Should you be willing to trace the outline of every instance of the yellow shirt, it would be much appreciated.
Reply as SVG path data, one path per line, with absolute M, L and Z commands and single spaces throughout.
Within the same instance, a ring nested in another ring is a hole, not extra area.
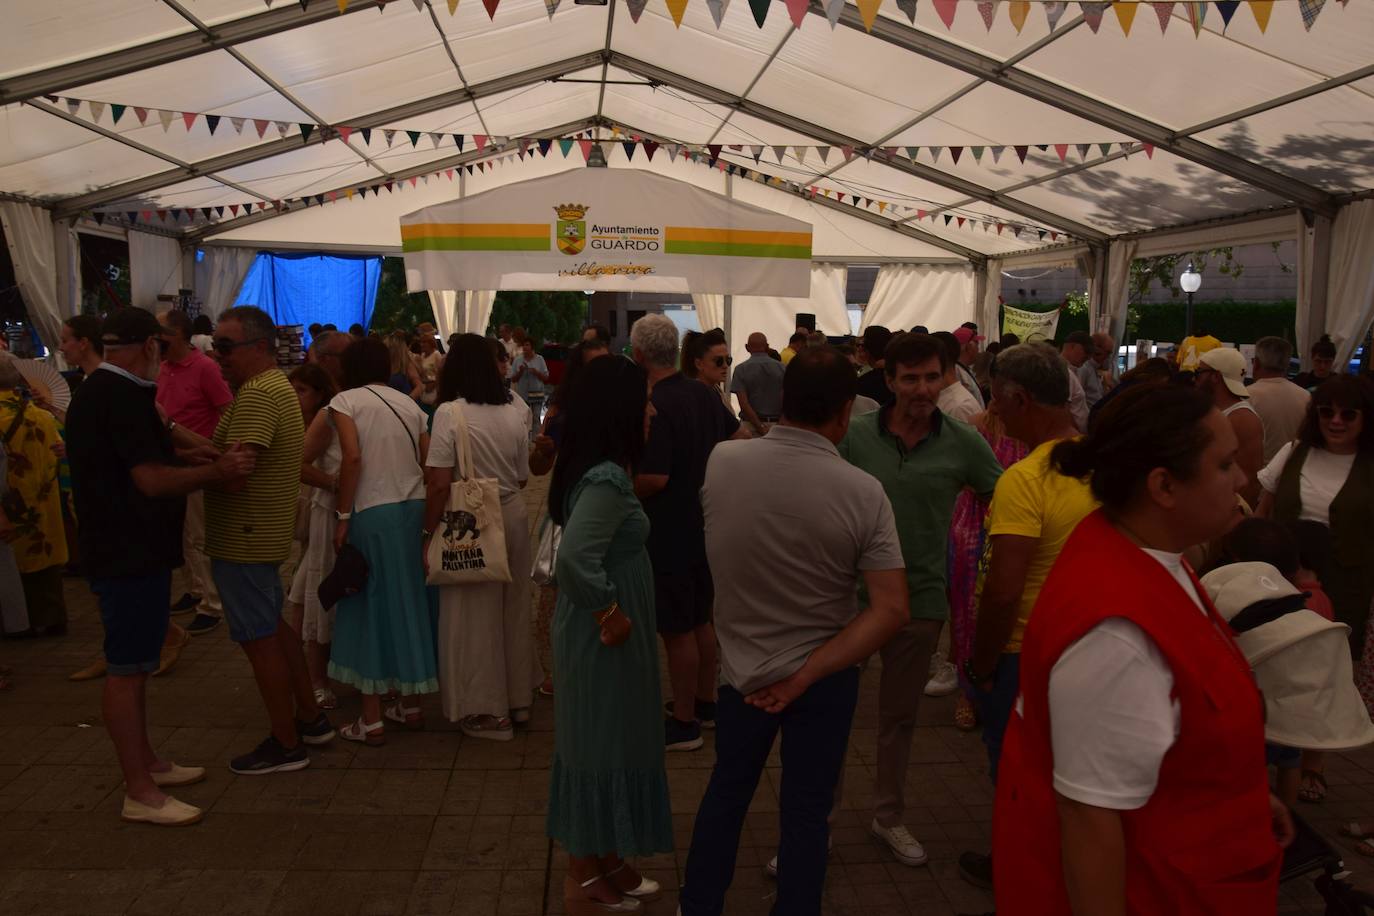
M 1186 371 L 1193 371 L 1198 367 L 1201 356 L 1211 350 L 1221 347 L 1223 343 L 1214 337 L 1210 335 L 1202 337 L 1191 336 L 1184 339 L 1180 346 L 1180 358 L 1179 369 Z
M 780 351 L 780 360 L 785 367 L 796 354 L 796 352 L 790 346 Z
M 1004 652 L 1020 652 L 1025 628 L 1043 585 L 1063 546 L 1081 519 L 1096 509 L 1098 505 L 1086 482 L 1059 474 L 1049 464 L 1050 455 L 1058 440 L 1042 444 L 1004 472 L 997 484 L 989 510 L 987 524 L 988 540 L 999 535 L 1012 535 L 1036 538 L 1038 542 L 1029 565 L 1019 607 L 1017 622 Z
M 8 456 L 6 481 L 8 492 L 3 501 L 3 509 L 13 527 L 13 538 L 10 543 L 20 573 L 33 573 L 68 562 L 68 550 L 62 516 L 59 481 L 59 460 L 51 449 L 60 439 L 56 422 L 52 415 L 30 403 L 25 403 L 23 417 L 5 448 Z M 0 398 L 0 435 L 10 430 L 21 407 L 21 399 L 11 391 Z
M 212 488 L 206 490 L 206 553 L 213 558 L 244 564 L 281 564 L 289 554 L 294 534 L 304 435 L 299 399 L 281 371 L 273 367 L 242 384 L 217 426 L 213 440 L 216 446 L 227 449 L 234 441 L 259 447 L 256 465 L 243 490 L 232 494 Z

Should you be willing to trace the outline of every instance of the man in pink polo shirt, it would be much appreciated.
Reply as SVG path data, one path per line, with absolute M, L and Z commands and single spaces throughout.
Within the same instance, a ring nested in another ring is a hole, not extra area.
M 217 363 L 191 344 L 192 323 L 184 311 L 172 310 L 159 315 L 166 347 L 157 382 L 156 402 L 168 419 L 170 429 L 179 424 L 207 439 L 212 437 L 223 411 L 234 399 Z M 195 618 L 185 629 L 194 636 L 207 632 L 220 624 L 223 611 L 210 571 L 210 564 L 205 552 L 205 514 L 202 491 L 188 494 L 183 536 L 183 548 L 189 589 L 173 607 L 173 613 L 197 612 Z

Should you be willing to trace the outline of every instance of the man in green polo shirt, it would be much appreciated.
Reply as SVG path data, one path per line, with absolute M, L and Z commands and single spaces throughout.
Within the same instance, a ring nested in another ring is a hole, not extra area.
M 904 804 L 903 790 L 919 704 L 943 624 L 948 616 L 946 572 L 947 536 L 956 497 L 965 486 L 989 500 L 1003 469 L 985 440 L 972 426 L 943 415 L 937 407 L 948 358 L 944 344 L 929 335 L 913 333 L 894 337 L 884 350 L 884 372 L 895 401 L 878 411 L 852 418 L 847 436 L 839 445 L 841 456 L 878 479 L 892 504 L 906 569 L 911 621 L 879 651 L 883 664 L 879 697 L 878 753 L 871 832 L 889 846 L 897 860 L 912 866 L 926 863 L 926 853 L 903 824 Z

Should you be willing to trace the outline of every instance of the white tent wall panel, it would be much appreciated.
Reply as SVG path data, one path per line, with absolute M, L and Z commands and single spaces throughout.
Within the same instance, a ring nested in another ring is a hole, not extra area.
M 103 53 L 190 31 L 188 23 L 167 6 L 137 0 L 24 0 L 20 2 L 9 1 L 4 4 L 4 30 L 10 38 L 3 42 L 4 53 L 0 55 L 0 78 L 80 60 Z
M 170 167 L 165 161 L 102 137 L 28 106 L 11 105 L 0 108 L 0 184 L 0 190 L 40 198 L 70 195 L 158 172 Z
M 724 328 L 736 366 L 749 357 L 746 346 L 750 333 L 760 332 L 765 334 L 772 348 L 782 350 L 797 326 L 795 317 L 801 312 L 815 315 L 817 329 L 829 335 L 849 334 L 849 320 L 846 308 L 846 291 L 847 269 L 843 264 L 815 263 L 811 269 L 810 296 L 803 297 L 734 296 L 731 303 L 729 328 Z

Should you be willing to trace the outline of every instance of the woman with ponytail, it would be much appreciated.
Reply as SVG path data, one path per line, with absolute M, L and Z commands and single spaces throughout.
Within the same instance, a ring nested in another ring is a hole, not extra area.
M 1000 762 L 993 830 L 994 875 L 998 914 L 1072 914 L 1276 913 L 1280 849 L 1293 835 L 1286 809 L 1268 793 L 1261 698 L 1243 653 L 1181 556 L 1185 548 L 1223 534 L 1235 519 L 1236 494 L 1246 478 L 1236 463 L 1237 440 L 1227 421 L 1198 392 L 1178 386 L 1146 384 L 1124 392 L 1102 411 L 1087 436 L 1056 445 L 1050 464 L 1061 474 L 1087 479 L 1102 508 L 1079 523 L 1046 582 L 1026 630 L 1021 659 L 1021 698 L 1007 730 Z

